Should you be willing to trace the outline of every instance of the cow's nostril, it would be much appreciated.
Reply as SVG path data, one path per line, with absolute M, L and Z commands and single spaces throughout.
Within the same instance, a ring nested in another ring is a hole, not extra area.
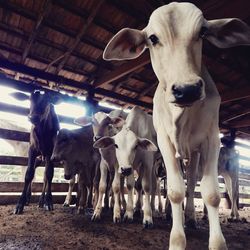
M 179 99 L 183 97 L 184 93 L 183 94 L 182 88 L 179 87 L 179 88 L 174 85 L 173 84 L 172 91 L 172 92 L 176 99 Z
M 132 168 L 123 168 L 122 166 L 121 171 L 122 175 L 126 176 L 130 176 L 128 175 L 132 174 Z
M 66 175 L 65 173 L 64 177 L 66 180 L 70 180 L 71 179 L 71 175 Z

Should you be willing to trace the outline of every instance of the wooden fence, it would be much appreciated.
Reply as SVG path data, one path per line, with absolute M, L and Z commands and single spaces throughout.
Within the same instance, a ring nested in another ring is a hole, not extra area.
M 23 187 L 23 182 L 0 182 L 0 205 L 5 204 L 12 204 L 16 203 L 21 192 Z M 240 194 L 239 199 L 239 207 L 250 206 L 250 169 L 244 168 L 239 168 L 239 190 Z M 5 139 L 25 142 L 29 142 L 29 133 L 11 130 L 0 128 L 0 138 Z M 4 165 L 23 166 L 27 166 L 27 158 L 25 157 L 12 156 L 0 155 L 0 168 Z M 65 196 L 65 192 L 67 192 L 68 187 L 68 183 L 53 183 L 52 187 L 53 197 L 55 203 L 63 203 Z M 26 115 L 28 112 L 28 110 L 23 108 L 7 104 L 0 103 L 0 111 L 15 113 Z M 38 201 L 39 195 L 42 189 L 42 183 L 35 183 L 35 181 L 32 185 L 32 190 L 33 194 L 31 202 L 35 202 Z M 219 178 L 222 198 L 227 197 L 224 186 L 224 182 L 222 178 Z M 65 117 L 59 117 L 61 121 L 68 123 L 72 123 L 72 119 Z M 201 198 L 200 192 L 196 192 L 195 195 L 196 198 Z M 246 160 L 250 162 L 250 158 L 246 157 L 242 157 Z M 250 149 L 250 146 L 244 145 L 242 146 Z M 199 182 L 196 189 L 199 190 Z

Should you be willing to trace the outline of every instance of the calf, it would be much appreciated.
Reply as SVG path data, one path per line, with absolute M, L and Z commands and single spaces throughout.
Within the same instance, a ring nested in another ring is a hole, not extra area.
M 152 66 L 159 81 L 154 97 L 153 116 L 154 126 L 156 130 L 158 144 L 166 165 L 168 180 L 168 196 L 171 203 L 173 214 L 173 224 L 170 236 L 169 249 L 186 249 L 186 239 L 183 226 L 182 205 L 185 195 L 185 186 L 181 171 L 180 159 L 191 174 L 198 163 L 202 167 L 201 193 L 208 210 L 209 222 L 209 249 L 227 249 L 226 243 L 222 233 L 219 221 L 218 209 L 220 200 L 217 165 L 220 147 L 218 122 L 219 116 L 220 97 L 215 85 L 202 61 L 202 40 L 206 39 L 217 47 L 226 48 L 250 43 L 250 29 L 245 23 L 238 19 L 224 19 L 207 21 L 200 10 L 194 5 L 190 3 L 171 3 L 157 9 L 152 13 L 148 24 L 143 30 L 139 30 L 126 28 L 120 31 L 111 39 L 104 52 L 104 59 L 109 60 L 115 59 L 120 60 L 138 58 L 148 47 L 150 54 Z M 193 184 L 188 183 L 188 187 Z
M 53 204 L 52 199 L 51 186 L 54 170 L 53 164 L 50 160 L 52 153 L 54 145 L 54 141 L 57 133 L 59 129 L 59 122 L 52 103 L 58 102 L 58 98 L 47 93 L 43 93 L 39 91 L 35 91 L 29 96 L 20 92 L 12 94 L 13 96 L 20 100 L 26 100 L 30 99 L 30 111 L 28 117 L 32 124 L 30 136 L 30 144 L 28 156 L 28 166 L 25 177 L 25 182 L 22 194 L 16 206 L 15 214 L 19 214 L 23 212 L 23 208 L 27 201 L 27 195 L 29 198 L 30 190 L 30 186 L 34 176 L 36 164 L 36 158 L 41 155 L 45 161 L 45 165 L 44 180 L 43 186 L 42 193 L 39 200 L 39 208 L 44 206 L 46 210 L 53 210 Z
M 71 130 L 65 129 L 61 129 L 58 134 L 56 138 L 55 144 L 51 160 L 57 162 L 63 162 L 65 177 L 65 179 L 70 180 L 70 186 L 72 192 L 74 182 L 74 178 L 77 173 L 79 175 L 78 182 L 78 199 L 79 197 L 78 206 L 78 213 L 83 212 L 85 207 L 92 208 L 92 201 L 93 181 L 97 170 L 98 170 L 100 162 L 100 156 L 98 150 L 93 149 L 93 130 L 91 125 L 82 128 Z
M 121 213 L 119 204 L 120 182 L 120 175 L 127 177 L 128 200 L 124 217 L 126 220 L 133 221 L 133 188 L 135 183 L 133 170 L 137 170 L 145 196 L 144 212 L 143 219 L 143 225 L 146 227 L 151 227 L 153 223 L 152 218 L 152 212 L 150 203 L 151 181 L 153 173 L 154 157 L 154 153 L 149 151 L 157 151 L 157 147 L 150 140 L 156 141 L 156 136 L 152 121 L 152 117 L 137 107 L 134 107 L 128 115 L 122 130 L 112 137 L 103 137 L 94 143 L 94 147 L 104 149 L 114 147 L 119 167 L 115 169 L 115 174 L 113 184 L 113 189 L 115 201 L 114 210 L 114 221 L 120 221 L 121 217 Z
M 115 154 L 115 148 L 111 147 L 107 149 L 100 149 L 101 158 L 100 167 L 100 174 L 101 174 L 100 178 L 98 196 L 97 202 L 92 219 L 94 221 L 100 220 L 101 216 L 102 208 L 103 197 L 106 190 L 105 203 L 107 208 L 108 204 L 109 190 L 109 185 L 112 183 L 115 170 L 117 164 L 117 160 Z M 120 126 L 121 118 L 118 116 L 126 116 L 122 111 L 117 110 L 113 111 L 109 115 L 103 112 L 98 112 L 92 117 L 81 117 L 75 120 L 76 123 L 83 126 L 91 122 L 93 129 L 94 135 L 93 140 L 96 141 L 105 136 L 111 136 L 117 133 L 118 129 L 121 125 Z M 122 204 L 125 209 L 126 203 L 123 194 L 122 196 Z M 109 172 L 110 174 L 110 180 L 107 187 L 107 181 Z M 118 222 L 117 218 L 114 217 L 114 222 Z

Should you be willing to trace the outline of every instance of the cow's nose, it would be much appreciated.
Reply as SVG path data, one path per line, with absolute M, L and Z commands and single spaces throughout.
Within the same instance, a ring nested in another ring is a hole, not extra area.
M 190 84 L 183 86 L 173 85 L 172 88 L 172 94 L 174 95 L 175 99 L 175 103 L 180 104 L 190 104 L 200 99 L 201 97 L 202 90 L 202 86 L 203 84 L 201 80 L 194 84 Z
M 125 168 L 121 167 L 121 174 L 125 176 L 130 176 L 128 175 L 132 174 L 132 168 L 131 167 L 127 168 L 123 167 Z
M 65 173 L 64 177 L 66 180 L 70 180 L 71 179 L 71 175 L 66 175 Z

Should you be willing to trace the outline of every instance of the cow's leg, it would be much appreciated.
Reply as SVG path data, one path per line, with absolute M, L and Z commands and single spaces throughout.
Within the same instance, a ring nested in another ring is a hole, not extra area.
M 232 206 L 231 217 L 237 219 L 235 220 L 239 220 L 238 204 L 239 194 L 239 184 L 238 173 L 238 169 L 237 172 L 232 174 L 231 176 L 232 188 Z
M 71 180 L 70 178 L 68 192 L 63 205 L 65 207 L 69 207 L 72 199 L 72 194 L 75 184 L 75 175 Z
M 53 210 L 53 206 L 52 195 L 51 189 L 52 181 L 54 173 L 54 166 L 52 162 L 50 160 L 50 156 L 48 157 L 46 157 L 46 161 L 45 172 L 47 185 L 46 186 L 46 192 L 44 202 L 44 206 L 47 211 L 49 211 Z
M 215 133 L 211 134 L 209 138 L 207 138 L 207 142 L 204 146 L 203 144 L 201 162 L 203 169 L 203 176 L 201 182 L 201 192 L 203 200 L 207 208 L 209 221 L 209 249 L 218 250 L 222 250 L 227 249 L 226 243 L 221 230 L 219 219 L 219 208 L 220 198 L 218 178 L 218 166 L 219 144 L 219 140 L 217 130 Z
M 29 205 L 31 197 L 31 189 L 32 183 L 30 183 L 27 189 L 26 196 L 26 205 Z M 42 161 L 40 157 L 36 157 L 34 165 L 35 170 L 36 168 L 36 167 L 40 165 Z M 35 176 L 33 179 L 33 183 L 35 180 Z
M 78 214 L 84 214 L 85 209 L 86 205 L 87 197 L 87 188 L 83 181 L 82 182 L 81 178 L 80 176 L 78 184 L 79 196 L 78 194 L 79 199 L 77 211 Z
M 170 235 L 170 239 L 169 248 L 171 250 L 181 250 L 185 249 L 186 245 L 186 239 L 184 231 L 183 222 L 183 211 L 182 204 L 184 200 L 185 194 L 185 186 L 180 167 L 179 163 L 175 157 L 175 151 L 169 140 L 165 137 L 165 132 L 160 129 L 157 133 L 157 139 L 159 147 L 165 162 L 167 173 L 168 180 L 167 183 L 167 187 L 168 197 L 170 201 L 172 210 L 172 217 L 173 223 Z
M 95 221 L 100 220 L 102 208 L 103 195 L 104 195 L 107 185 L 107 171 L 108 173 L 107 167 L 103 161 L 104 160 L 101 160 L 100 167 L 100 174 L 101 174 L 100 178 L 98 194 L 98 200 L 95 208 L 94 213 L 92 217 L 92 221 Z
M 237 205 L 238 192 L 237 191 L 238 189 L 237 184 L 238 182 L 235 176 L 234 175 L 230 175 L 227 173 L 222 173 L 222 175 L 225 181 L 225 185 L 229 195 L 231 203 L 231 218 L 234 219 L 238 220 L 239 219 L 239 215 Z
M 132 222 L 133 220 L 133 195 L 135 180 L 134 181 L 134 176 L 132 173 L 131 175 L 127 177 L 127 183 L 128 197 L 128 201 L 126 207 L 126 211 L 124 215 L 124 221 Z
M 100 170 L 100 163 L 98 164 L 96 164 L 95 174 L 93 182 L 93 188 L 94 194 L 92 204 L 93 202 L 93 208 L 95 209 L 96 207 L 99 195 L 98 188 L 99 188 L 100 176 L 101 175 Z
M 30 185 L 34 177 L 35 171 L 35 161 L 38 154 L 34 149 L 30 147 L 29 152 L 28 163 L 28 167 L 25 176 L 25 181 L 23 190 L 18 202 L 15 209 L 14 213 L 17 214 L 21 214 L 23 211 L 24 205 L 26 204 L 27 192 Z
M 152 178 L 152 169 L 148 162 L 147 164 L 143 164 L 144 166 L 144 171 L 142 179 L 142 186 L 144 193 L 144 198 L 145 200 L 143 208 L 143 226 L 146 228 L 150 228 L 153 226 L 152 211 L 150 201 L 150 197 L 151 187 L 150 183 Z M 150 160 L 149 162 L 151 162 Z
M 142 173 L 140 168 L 138 175 L 139 175 L 138 178 L 135 183 L 135 189 L 136 193 L 135 206 L 134 217 L 140 218 L 141 217 L 141 213 L 143 204 L 142 185 Z
M 160 180 L 161 179 L 157 178 L 157 185 L 156 189 L 158 198 L 158 209 L 159 213 L 162 213 L 163 209 L 162 200 L 161 193 Z
M 185 225 L 191 228 L 196 228 L 196 219 L 195 215 L 194 198 L 194 193 L 196 182 L 197 172 L 200 156 L 201 155 L 197 152 L 194 152 L 191 156 L 191 160 L 190 165 L 191 166 L 187 167 L 187 185 L 186 198 L 187 196 L 185 211 Z
M 114 223 L 118 223 L 121 222 L 121 214 L 120 197 L 120 173 L 118 173 L 118 169 L 116 167 L 115 169 L 115 174 L 114 179 L 112 184 L 112 188 L 114 195 L 114 200 L 113 217 L 113 221 Z
M 155 174 L 156 173 L 152 173 L 151 182 L 151 206 L 152 212 L 154 215 L 155 211 L 155 198 L 157 190 L 157 178 Z
M 121 202 L 123 210 L 126 211 L 126 206 L 127 206 L 125 198 L 124 189 L 124 183 L 125 179 L 124 176 L 121 176 L 121 180 L 120 184 L 121 182 L 120 188 L 121 192 L 121 196 L 120 199 L 121 197 Z M 133 182 L 133 186 L 134 188 L 134 184 Z

